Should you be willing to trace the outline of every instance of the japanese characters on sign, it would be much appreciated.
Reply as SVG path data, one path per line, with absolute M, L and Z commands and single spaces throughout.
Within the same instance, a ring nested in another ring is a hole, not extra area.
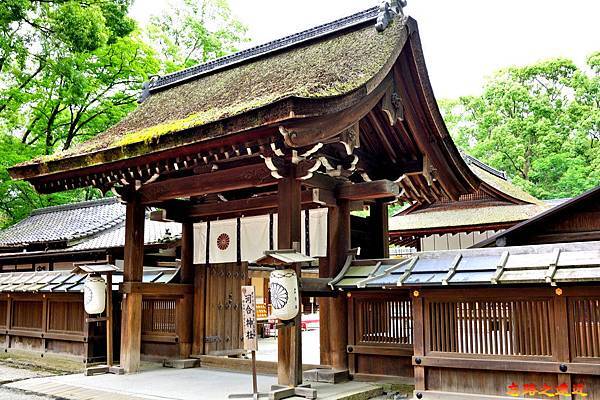
M 586 397 L 589 395 L 585 392 L 584 383 L 574 383 L 571 391 L 566 382 L 555 387 L 545 384 L 540 387 L 534 384 L 527 383 L 520 386 L 512 381 L 512 384 L 508 386 L 506 394 L 513 397 L 530 397 L 534 396 L 557 397 L 561 396 L 570 397 L 573 395 L 578 395 L 582 397 Z
M 245 350 L 250 351 L 257 351 L 258 349 L 257 331 L 256 308 L 256 299 L 254 286 L 241 286 L 242 296 L 242 313 L 243 335 L 243 345 Z

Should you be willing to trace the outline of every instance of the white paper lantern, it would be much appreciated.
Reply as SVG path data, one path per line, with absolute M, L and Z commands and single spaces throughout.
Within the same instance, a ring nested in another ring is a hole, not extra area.
M 299 291 L 297 274 L 293 269 L 288 269 L 271 271 L 270 278 L 270 290 L 272 310 L 272 316 L 281 320 L 291 320 L 299 313 Z
M 100 276 L 88 275 L 84 285 L 84 307 L 87 314 L 100 314 L 104 312 L 106 303 L 106 281 Z

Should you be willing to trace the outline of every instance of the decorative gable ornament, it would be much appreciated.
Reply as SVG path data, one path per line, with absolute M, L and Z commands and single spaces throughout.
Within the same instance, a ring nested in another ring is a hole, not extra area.
M 405 19 L 403 9 L 407 4 L 407 0 L 385 0 L 381 3 L 375 27 L 378 32 L 383 32 L 394 18 L 399 15 Z

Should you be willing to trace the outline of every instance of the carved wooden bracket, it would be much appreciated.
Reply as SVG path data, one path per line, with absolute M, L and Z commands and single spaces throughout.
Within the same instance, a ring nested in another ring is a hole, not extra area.
M 390 126 L 394 126 L 397 121 L 404 121 L 404 110 L 401 97 L 395 90 L 395 85 L 388 88 L 381 101 L 381 107 L 383 112 L 387 115 Z

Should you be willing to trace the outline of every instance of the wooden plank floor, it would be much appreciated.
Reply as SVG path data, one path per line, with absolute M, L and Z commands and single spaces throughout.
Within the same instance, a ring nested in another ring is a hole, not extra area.
M 41 379 L 30 379 L 13 383 L 5 386 L 12 388 L 43 395 L 54 396 L 60 398 L 72 400 L 116 400 L 145 399 L 143 397 L 127 394 L 119 394 L 112 392 L 104 391 L 91 388 L 84 388 Z

